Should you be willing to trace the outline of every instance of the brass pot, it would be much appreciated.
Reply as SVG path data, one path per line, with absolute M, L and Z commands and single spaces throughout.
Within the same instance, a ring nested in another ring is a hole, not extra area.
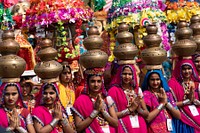
M 2 38 L 3 40 L 0 44 L 0 52 L 2 55 L 17 54 L 20 48 L 19 44 L 13 39 L 15 39 L 14 34 L 15 33 L 11 30 L 7 30 L 2 34 Z
M 12 39 L 5 39 L 7 40 L 3 40 L 0 44 L 0 52 L 2 55 L 17 54 L 20 48 L 19 44 L 14 40 Z
M 88 51 L 82 54 L 79 59 L 81 65 L 83 65 L 86 69 L 90 68 L 94 68 L 105 67 L 106 64 L 108 60 L 108 55 L 104 52 L 100 50 L 91 50 L 89 51 Z
M 172 47 L 173 51 L 177 54 L 175 55 L 182 56 L 190 56 L 195 53 L 195 52 L 197 48 L 197 44 L 193 41 L 192 41 L 189 39 L 184 39 L 176 41 L 174 45 L 172 45 Z
M 192 29 L 191 29 L 188 27 L 182 27 L 184 28 L 177 29 L 177 32 L 176 30 L 175 34 L 178 39 L 179 40 L 184 39 L 188 39 L 192 36 L 193 32 Z
M 123 32 L 119 32 L 116 36 L 116 40 L 120 43 L 118 44 L 127 43 L 131 43 L 133 40 L 133 34 L 127 31 L 121 31 Z
M 151 47 L 153 48 L 148 48 L 143 50 L 141 53 L 142 60 L 146 63 L 144 64 L 153 65 L 158 65 L 163 64 L 161 63 L 167 59 L 167 54 L 165 50 L 159 47 Z
M 148 48 L 153 47 L 159 47 L 162 40 L 160 36 L 156 34 L 149 34 L 143 38 L 144 43 Z
M 83 42 L 84 46 L 87 50 L 100 49 L 103 43 L 103 39 L 98 35 L 92 35 L 88 36 L 87 38 L 85 38 Z
M 13 30 L 4 30 L 4 31 L 2 35 L 2 40 L 10 39 L 14 40 L 15 39 L 15 35 Z
M 119 32 L 128 31 L 129 29 L 129 25 L 127 25 L 127 24 L 123 22 L 124 23 L 119 24 L 118 30 L 118 34 Z
M 200 52 L 200 35 L 196 35 L 192 37 L 192 41 L 193 41 L 197 44 L 197 48 L 196 51 L 199 52 Z
M 193 15 L 195 16 L 192 16 L 191 20 L 190 18 L 191 22 L 190 27 L 193 31 L 193 35 L 195 35 L 200 34 L 200 30 L 199 32 L 200 28 L 200 17 L 197 15 Z
M 134 58 L 138 53 L 138 48 L 134 45 L 131 43 L 125 43 L 121 44 L 116 47 L 115 48 L 113 52 L 114 56 L 118 58 L 120 60 L 133 60 Z
M 40 50 L 37 54 L 42 61 L 47 61 L 54 60 L 57 55 L 57 50 L 51 47 L 47 47 L 45 48 Z
M 1 56 L 0 59 L 0 77 L 3 78 L 19 78 L 25 70 L 26 68 L 26 63 L 24 59 L 16 55 L 4 55 L 6 56 Z
M 52 60 L 50 61 L 40 62 L 36 64 L 35 68 L 34 70 L 38 77 L 39 77 L 44 80 L 44 79 L 48 79 L 57 78 L 60 74 L 63 69 L 63 66 L 59 63 L 56 61 Z
M 146 28 L 147 33 L 150 34 L 157 34 L 158 29 L 155 24 L 149 24 Z
M 156 25 L 152 24 L 151 24 L 146 27 L 146 28 L 148 35 L 143 38 L 144 43 L 148 48 L 153 47 L 159 47 L 162 40 L 160 36 L 158 35 L 157 34 L 158 27 L 157 29 Z
M 46 38 L 44 39 L 43 39 L 40 45 L 42 49 L 48 47 L 52 47 L 53 45 L 51 40 Z
M 88 36 L 93 35 L 100 35 L 98 28 L 94 26 L 90 26 L 88 31 L 87 32 Z

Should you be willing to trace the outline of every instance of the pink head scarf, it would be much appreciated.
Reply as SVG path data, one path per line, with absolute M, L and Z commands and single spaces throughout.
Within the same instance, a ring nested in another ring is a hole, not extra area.
M 117 69 L 117 71 L 116 76 L 115 74 L 112 80 L 110 85 L 112 86 L 110 87 L 115 86 L 121 87 L 122 85 L 122 73 L 123 71 L 126 67 L 130 68 L 133 74 L 132 83 L 131 81 L 131 85 L 136 91 L 135 90 L 136 94 L 138 91 L 137 91 L 139 88 L 137 77 L 136 70 L 134 66 L 135 65 L 130 64 L 132 65 L 120 65 Z
M 5 100 L 4 102 L 5 89 L 9 86 L 15 86 L 16 87 L 19 94 L 18 101 L 17 99 L 16 105 L 18 105 L 18 106 L 27 108 L 25 104 L 23 102 L 22 92 L 22 88 L 21 88 L 19 83 L 3 83 L 0 88 L 0 93 L 1 91 L 0 97 L 2 97 L 2 101 L 1 102 L 3 106 L 5 103 L 4 104 Z
M 192 72 L 191 79 L 194 81 L 199 81 L 198 74 L 198 73 L 194 64 L 192 60 L 193 59 L 179 59 L 177 63 L 175 68 L 172 73 L 172 78 L 176 78 L 177 80 L 181 82 L 183 79 L 181 69 L 182 71 L 182 66 L 187 65 L 188 65 L 192 68 Z

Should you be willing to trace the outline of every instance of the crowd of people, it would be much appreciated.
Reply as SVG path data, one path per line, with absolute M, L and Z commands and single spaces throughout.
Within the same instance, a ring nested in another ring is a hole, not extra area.
M 82 86 L 82 81 L 77 82 L 78 77 L 72 77 L 72 71 L 67 63 L 63 63 L 63 69 L 59 77 L 59 82 L 36 84 L 29 78 L 22 77 L 19 83 L 14 82 L 2 83 L 1 88 L 0 127 L 6 130 L 2 132 L 15 132 L 24 133 L 28 132 L 33 133 L 63 133 L 79 132 L 94 133 L 146 133 L 144 132 L 153 133 L 165 133 L 169 132 L 178 133 L 196 133 L 200 132 L 200 95 L 199 74 L 200 70 L 199 59 L 200 55 L 196 55 L 191 58 L 177 58 L 175 67 L 172 72 L 172 77 L 168 80 L 163 75 L 163 71 L 158 69 L 152 70 L 148 70 L 143 80 L 138 80 L 138 76 L 136 70 L 135 65 L 129 64 L 120 65 L 116 66 L 109 85 L 104 86 L 104 68 L 93 68 L 84 72 L 84 86 Z

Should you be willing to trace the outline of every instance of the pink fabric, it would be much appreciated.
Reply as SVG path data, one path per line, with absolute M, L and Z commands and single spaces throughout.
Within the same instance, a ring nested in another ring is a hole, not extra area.
M 77 112 L 80 113 L 83 117 L 85 120 L 88 116 L 89 117 L 93 110 L 93 105 L 94 107 L 93 103 L 88 95 L 83 94 L 79 96 L 75 102 L 73 107 L 77 110 L 75 111 L 79 111 Z M 95 133 L 103 133 L 103 131 L 100 126 L 96 119 L 94 119 L 90 125 L 90 126 Z M 109 126 L 110 130 L 110 133 L 115 133 L 115 129 L 113 127 Z M 90 131 L 88 127 L 85 131 L 86 133 L 90 133 Z
M 132 87 L 133 86 L 136 93 L 138 92 L 138 88 L 139 88 L 137 77 L 136 70 L 134 66 L 135 65 L 120 65 L 118 69 L 117 67 L 117 72 L 114 76 L 110 84 L 111 86 L 115 86 L 113 85 L 117 86 L 121 86 L 122 84 L 122 71 L 124 67 L 128 67 L 131 68 L 131 69 L 133 73 L 133 79 L 131 83 Z
M 20 106 L 21 107 L 25 107 L 25 104 L 23 103 L 22 96 L 22 89 L 19 83 L 12 83 L 17 85 L 17 88 L 19 93 L 19 97 L 16 103 L 16 105 Z M 3 95 L 5 87 L 5 86 L 11 83 L 2 83 L 2 85 L 0 87 L 0 99 L 2 97 L 3 99 L 3 97 L 4 93 Z M 2 104 L 4 104 L 4 101 L 2 101 Z
M 191 80 L 196 81 L 196 82 L 195 85 L 195 98 L 198 99 L 199 99 L 198 93 L 198 89 L 197 85 L 199 84 L 197 81 L 199 81 L 199 80 L 196 69 L 193 64 L 192 60 L 187 59 L 183 59 L 178 61 L 176 66 L 172 74 L 172 78 L 170 79 L 168 83 L 171 88 L 173 93 L 174 93 L 175 97 L 174 98 L 177 102 L 179 101 L 183 101 L 184 95 L 184 89 L 181 84 L 182 82 L 181 70 L 181 66 L 184 64 L 187 64 L 191 66 L 193 70 L 193 74 L 192 75 Z M 189 109 L 189 105 L 183 106 L 185 107 L 180 108 L 181 114 L 181 121 L 195 128 L 195 132 L 200 132 L 200 115 L 198 115 L 199 116 L 193 116 Z M 196 106 L 197 109 L 199 113 L 200 114 L 200 107 L 198 106 Z
M 191 66 L 193 71 L 193 73 L 191 79 L 194 81 L 200 81 L 198 77 L 198 73 L 194 64 L 192 60 L 190 59 L 179 59 L 177 63 L 176 62 L 176 66 L 172 73 L 172 78 L 174 78 L 178 80 L 178 81 L 182 81 L 181 69 L 182 65 L 186 65 L 186 64 Z
M 35 97 L 36 101 L 36 105 L 34 106 L 38 106 L 42 104 L 43 104 L 43 99 L 42 101 L 43 93 L 44 89 L 43 91 L 44 87 L 49 83 L 42 83 L 44 84 L 42 85 L 38 94 L 36 98 Z M 59 97 L 59 92 L 60 94 L 58 87 L 59 86 L 55 83 L 50 83 L 51 84 L 55 87 L 57 96 L 57 100 L 56 98 L 55 102 L 60 101 Z M 62 102 L 60 102 L 60 103 L 61 103 Z
M 6 128 L 9 126 L 8 119 L 7 115 L 4 109 L 2 108 L 0 109 L 0 113 L 1 119 L 0 117 L 1 121 L 0 119 L 0 125 L 1 127 Z M 30 114 L 28 110 L 24 108 L 23 108 L 21 112 L 20 117 L 21 126 L 26 129 L 26 125 L 25 120 L 28 115 L 29 114 Z
M 169 117 L 170 119 L 171 117 L 171 115 L 167 112 L 166 112 L 163 110 L 149 123 L 148 128 L 148 133 L 149 133 L 168 132 L 167 130 L 166 123 L 166 119 L 165 112 Z M 146 105 L 150 107 L 150 111 L 153 111 L 159 104 L 159 102 L 155 95 L 153 94 L 149 91 L 145 91 L 143 92 L 144 96 L 144 100 L 146 104 Z M 174 101 L 173 98 L 172 94 L 168 92 L 166 92 L 168 99 L 170 102 L 174 107 L 176 106 Z
M 119 112 L 127 108 L 128 102 L 126 98 L 126 96 L 123 90 L 119 87 L 113 86 L 113 87 L 109 89 L 108 94 L 110 96 L 111 96 L 115 103 L 118 111 Z M 146 133 L 147 131 L 146 123 L 142 116 L 138 115 L 139 122 L 140 128 L 132 128 L 132 127 L 129 115 L 126 116 L 122 118 L 121 118 L 123 122 L 128 133 Z M 121 133 L 125 132 L 120 121 L 119 122 L 120 124 L 118 126 L 118 132 Z
M 32 112 L 32 116 L 34 117 L 38 117 L 36 118 L 39 119 L 44 125 L 45 126 L 49 124 L 50 124 L 50 123 L 53 119 L 53 118 L 49 111 L 46 107 L 42 106 L 37 106 L 39 107 L 34 108 Z M 51 132 L 52 133 L 58 133 L 58 132 L 55 127 Z

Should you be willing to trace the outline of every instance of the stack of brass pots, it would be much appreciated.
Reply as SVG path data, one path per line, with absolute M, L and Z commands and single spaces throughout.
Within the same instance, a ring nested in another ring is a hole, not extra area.
M 167 56 L 167 55 L 166 51 L 162 48 L 160 48 L 161 38 L 157 33 L 158 28 L 153 24 L 151 24 L 146 27 L 146 28 L 148 35 L 144 37 L 144 39 L 143 40 L 146 47 L 147 48 L 143 50 L 141 54 L 141 57 L 145 64 L 147 69 L 161 69 L 162 67 L 162 62 L 166 60 Z
M 193 31 L 193 33 L 192 40 L 196 42 L 197 46 L 197 48 L 196 53 L 200 53 L 200 17 L 198 15 L 194 15 L 193 17 L 192 15 L 190 27 Z
M 175 32 L 177 40 L 173 46 L 172 47 L 173 50 L 175 54 L 182 57 L 186 57 L 190 56 L 194 54 L 197 48 L 197 46 L 195 42 L 191 40 L 190 41 L 193 31 L 192 33 L 192 29 L 189 28 L 187 23 L 184 21 L 180 21 L 177 26 L 178 26 L 178 28 L 176 32 Z
M 0 58 L 0 77 L 1 77 L 3 82 L 18 82 L 20 81 L 20 77 L 25 70 L 26 68 L 26 63 L 24 59 L 16 55 L 18 52 L 20 48 L 19 44 L 15 41 L 14 32 L 10 30 L 6 30 L 8 31 L 4 31 L 4 32 L 2 35 L 2 40 L 3 40 L 0 44 L 0 52 L 2 56 Z
M 135 62 L 134 58 L 138 53 L 138 48 L 134 45 L 133 44 L 133 34 L 128 31 L 129 30 L 129 26 L 127 24 L 123 23 L 121 23 L 118 28 L 118 33 L 116 37 L 117 42 L 118 40 L 119 45 L 116 47 L 115 48 L 113 52 L 114 56 L 119 60 L 118 63 L 119 64 L 134 64 Z
M 52 41 L 49 39 L 44 39 L 41 44 L 41 49 L 37 54 L 41 60 L 41 62 L 37 63 L 34 70 L 37 75 L 42 79 L 42 82 L 57 82 L 59 80 L 59 76 L 63 68 L 61 64 L 54 60 L 57 55 L 57 50 L 55 50 L 52 46 Z
M 84 41 L 83 43 L 85 47 L 88 51 L 84 53 L 80 56 L 80 64 L 84 66 L 86 69 L 95 68 L 101 68 L 105 66 L 108 60 L 108 55 L 104 52 L 100 50 L 101 47 L 103 43 L 103 41 L 99 34 L 99 32 L 97 28 L 93 26 L 91 26 L 88 31 L 88 37 L 84 39 Z

